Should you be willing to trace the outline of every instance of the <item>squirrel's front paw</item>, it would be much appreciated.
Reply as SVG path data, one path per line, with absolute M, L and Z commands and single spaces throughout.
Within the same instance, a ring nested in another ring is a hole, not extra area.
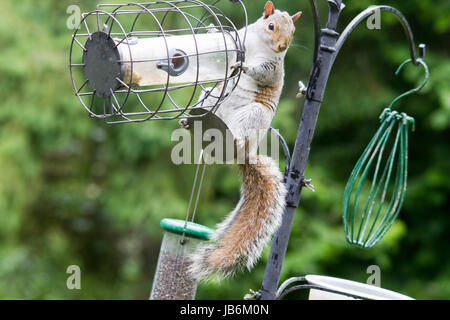
M 239 68 L 241 68 L 244 73 L 247 73 L 249 68 L 241 61 L 237 61 L 239 62 L 234 63 L 230 68 L 233 72 Z
M 182 127 L 182 128 L 186 129 L 190 129 L 189 128 L 188 120 L 184 118 L 185 119 L 180 119 L 179 123 Z

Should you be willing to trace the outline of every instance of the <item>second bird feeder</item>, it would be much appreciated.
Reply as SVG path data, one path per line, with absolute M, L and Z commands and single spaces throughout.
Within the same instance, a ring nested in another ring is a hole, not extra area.
M 150 299 L 153 300 L 191 300 L 195 299 L 198 282 L 189 275 L 189 254 L 194 252 L 198 244 L 209 239 L 214 230 L 201 225 L 191 222 L 173 219 L 163 219 L 160 224 L 165 232 L 160 251 Z

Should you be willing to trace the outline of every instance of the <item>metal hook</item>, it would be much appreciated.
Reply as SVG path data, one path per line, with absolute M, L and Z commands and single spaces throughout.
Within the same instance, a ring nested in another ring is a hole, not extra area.
M 392 101 L 393 102 L 389 105 L 388 109 L 391 109 L 397 101 L 404 97 L 416 92 L 417 92 L 423 88 L 427 82 L 429 78 L 429 69 L 427 65 L 424 61 L 423 59 L 424 53 L 424 47 L 422 48 L 421 46 L 421 56 L 419 59 L 415 60 L 424 67 L 425 71 L 425 77 L 421 84 L 417 87 L 410 90 L 400 95 Z M 398 75 L 404 66 L 406 64 L 412 61 L 412 59 L 408 59 L 402 63 L 398 68 L 395 73 L 396 77 Z

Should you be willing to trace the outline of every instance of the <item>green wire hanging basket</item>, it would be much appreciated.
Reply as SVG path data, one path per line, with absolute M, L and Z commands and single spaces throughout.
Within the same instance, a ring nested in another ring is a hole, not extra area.
M 392 106 L 401 98 L 412 93 L 420 90 L 428 80 L 429 74 L 428 68 L 422 59 L 417 61 L 425 68 L 425 78 L 420 86 L 405 93 L 394 99 L 390 106 L 383 111 L 380 117 L 381 125 L 360 157 L 351 173 L 344 192 L 343 207 L 343 218 L 345 235 L 348 242 L 366 248 L 371 248 L 386 234 L 398 216 L 404 201 L 407 184 L 408 162 L 408 138 L 410 125 L 414 131 L 414 119 L 406 114 L 391 110 Z M 402 63 L 396 72 L 396 76 L 407 62 L 412 61 L 409 59 Z

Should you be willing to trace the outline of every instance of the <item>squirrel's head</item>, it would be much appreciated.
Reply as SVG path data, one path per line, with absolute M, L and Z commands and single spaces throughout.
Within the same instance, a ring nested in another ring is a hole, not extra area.
M 276 53 L 281 53 L 287 50 L 294 36 L 295 30 L 294 24 L 302 14 L 301 11 L 292 16 L 285 12 L 279 10 L 275 10 L 274 4 L 270 1 L 265 4 L 263 17 L 259 21 L 264 30 L 261 36 L 268 46 Z

